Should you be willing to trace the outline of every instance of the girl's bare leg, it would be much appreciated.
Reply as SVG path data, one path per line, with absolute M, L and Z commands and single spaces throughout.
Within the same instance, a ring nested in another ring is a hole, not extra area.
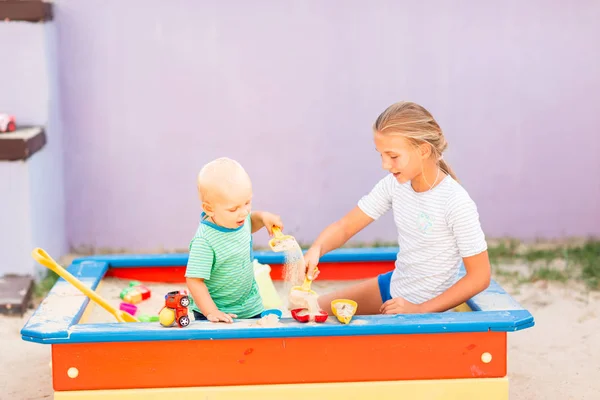
M 379 310 L 382 305 L 382 301 L 379 289 L 378 278 L 373 278 L 368 280 L 334 292 L 319 296 L 318 302 L 320 307 L 331 315 L 333 315 L 331 307 L 331 301 L 337 299 L 348 299 L 356 301 L 358 305 L 356 315 L 369 315 L 380 314 Z

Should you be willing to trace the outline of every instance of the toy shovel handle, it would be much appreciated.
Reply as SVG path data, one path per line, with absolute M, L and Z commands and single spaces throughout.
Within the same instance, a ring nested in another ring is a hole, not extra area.
M 35 248 L 32 252 L 32 257 L 39 263 L 56 273 L 60 276 L 64 278 L 64 274 L 70 274 L 61 266 L 49 255 L 48 255 L 46 251 L 40 248 Z
M 280 238 L 284 236 L 282 233 L 281 228 L 277 226 L 273 226 L 272 229 L 273 234 L 275 238 Z
M 115 316 L 116 319 L 120 322 L 125 322 L 120 312 L 108 303 L 94 291 L 84 285 L 84 284 L 56 262 L 52 257 L 47 254 L 47 252 L 40 248 L 35 248 L 32 252 L 32 257 L 42 265 L 53 271 L 78 289 L 88 297 L 102 307 L 107 311 Z

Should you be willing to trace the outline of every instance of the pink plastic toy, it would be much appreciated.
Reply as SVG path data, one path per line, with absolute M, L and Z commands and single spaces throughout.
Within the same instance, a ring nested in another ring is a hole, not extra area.
M 133 304 L 128 303 L 124 302 L 121 302 L 119 308 L 119 309 L 128 313 L 132 315 L 134 317 L 137 311 L 137 306 L 136 306 Z

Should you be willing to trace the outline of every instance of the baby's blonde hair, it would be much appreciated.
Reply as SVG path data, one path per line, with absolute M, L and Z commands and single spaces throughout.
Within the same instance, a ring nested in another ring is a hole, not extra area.
M 416 145 L 427 143 L 431 146 L 432 155 L 434 156 L 441 170 L 456 180 L 458 180 L 450 166 L 442 158 L 442 154 L 448 146 L 447 142 L 440 127 L 431 114 L 423 107 L 415 103 L 402 101 L 389 106 L 384 112 L 380 114 L 373 126 L 374 131 L 384 135 L 396 135 L 404 137 Z
M 202 201 L 207 201 L 213 195 L 220 195 L 222 191 L 227 191 L 227 189 L 238 184 L 243 181 L 250 182 L 250 178 L 244 168 L 235 160 L 225 157 L 220 157 L 204 165 L 198 174 L 197 179 L 197 187 Z

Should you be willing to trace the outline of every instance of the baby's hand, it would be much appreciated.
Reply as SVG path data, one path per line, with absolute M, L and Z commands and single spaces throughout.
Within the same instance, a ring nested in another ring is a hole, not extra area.
M 224 313 L 221 311 L 217 310 L 216 312 L 211 313 L 206 316 L 207 320 L 208 320 L 215 323 L 220 322 L 232 323 L 233 322 L 233 318 L 237 318 L 237 315 L 233 314 Z
M 262 216 L 263 223 L 268 232 L 271 237 L 273 234 L 272 230 L 273 226 L 276 226 L 283 230 L 283 223 L 280 217 L 280 216 L 267 212 L 263 212 L 263 218 Z

